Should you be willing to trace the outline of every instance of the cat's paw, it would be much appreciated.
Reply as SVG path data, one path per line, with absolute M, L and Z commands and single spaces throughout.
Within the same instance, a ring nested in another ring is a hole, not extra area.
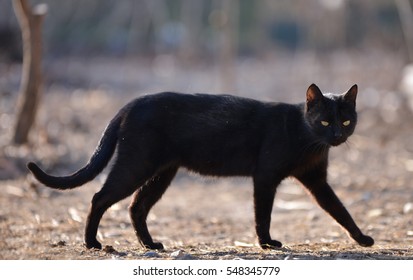
M 276 240 L 270 240 L 266 241 L 260 241 L 260 247 L 263 249 L 277 249 L 282 247 L 282 243 Z
M 164 248 L 163 244 L 159 242 L 154 242 L 150 244 L 145 244 L 144 247 L 148 249 L 155 250 L 163 250 Z
M 374 245 L 374 239 L 369 236 L 365 235 L 362 235 L 357 238 L 356 237 L 356 242 L 357 240 L 358 244 L 364 247 L 369 247 Z
M 98 250 L 102 249 L 102 246 L 100 242 L 99 242 L 95 239 L 93 240 L 86 241 L 86 244 L 85 244 L 88 249 L 100 249 Z

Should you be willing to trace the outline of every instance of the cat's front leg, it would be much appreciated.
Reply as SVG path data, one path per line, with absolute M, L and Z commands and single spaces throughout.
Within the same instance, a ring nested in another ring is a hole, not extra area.
M 276 188 L 280 182 L 280 180 L 273 184 L 274 180 L 269 180 L 259 179 L 258 177 L 254 177 L 254 202 L 255 218 L 256 226 L 255 226 L 258 239 L 261 249 L 269 249 L 278 248 L 282 247 L 282 243 L 276 240 L 273 240 L 270 235 L 271 213 L 272 211 Z
M 314 173 L 310 176 L 303 176 L 298 178 L 310 191 L 315 198 L 319 205 L 337 221 L 340 225 L 346 229 L 348 233 L 359 245 L 367 247 L 374 245 L 374 240 L 370 236 L 364 235 L 356 224 L 351 216 L 334 192 L 330 186 L 322 176 L 317 178 Z

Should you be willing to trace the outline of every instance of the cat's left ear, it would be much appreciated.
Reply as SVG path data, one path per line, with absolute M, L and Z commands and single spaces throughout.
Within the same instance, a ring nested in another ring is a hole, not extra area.
M 349 103 L 350 103 L 355 106 L 356 102 L 357 92 L 358 94 L 358 88 L 357 84 L 354 84 L 347 92 L 344 96 L 344 100 Z

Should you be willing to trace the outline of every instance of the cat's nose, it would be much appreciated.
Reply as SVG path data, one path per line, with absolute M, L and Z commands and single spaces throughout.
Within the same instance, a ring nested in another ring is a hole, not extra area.
M 341 131 L 339 130 L 335 130 L 333 135 L 335 139 L 339 139 L 343 136 Z

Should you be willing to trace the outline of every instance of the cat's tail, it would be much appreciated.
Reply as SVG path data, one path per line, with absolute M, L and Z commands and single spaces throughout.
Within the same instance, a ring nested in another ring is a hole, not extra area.
M 89 161 L 84 167 L 71 175 L 59 177 L 60 176 L 54 176 L 47 174 L 33 162 L 29 162 L 27 166 L 28 168 L 33 174 L 38 181 L 51 188 L 64 190 L 67 189 L 72 189 L 80 186 L 94 179 L 106 166 L 113 155 L 114 151 L 115 151 L 118 139 L 118 132 L 123 118 L 121 113 L 118 113 L 115 118 L 113 118 L 105 130 L 101 139 L 97 147 Z

